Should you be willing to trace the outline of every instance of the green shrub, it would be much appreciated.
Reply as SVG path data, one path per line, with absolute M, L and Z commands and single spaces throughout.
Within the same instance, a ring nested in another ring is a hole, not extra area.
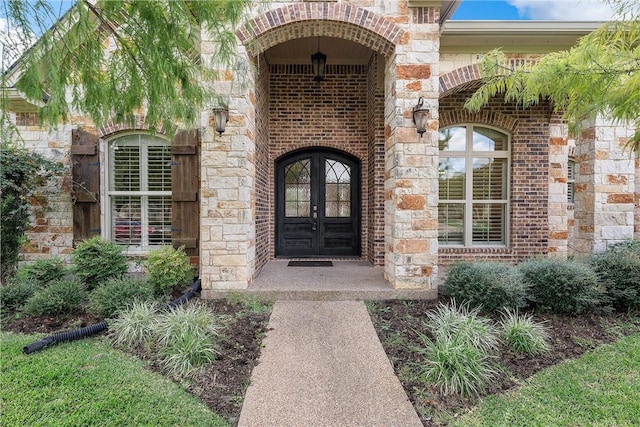
M 424 325 L 433 334 L 433 341 L 425 334 L 418 332 L 418 336 L 421 346 L 415 350 L 425 357 L 419 367 L 420 376 L 422 381 L 435 386 L 444 394 L 459 394 L 466 397 L 480 394 L 484 391 L 487 383 L 495 374 L 492 366 L 493 362 L 492 352 L 497 348 L 498 341 L 494 325 L 489 319 L 478 317 L 478 308 L 470 310 L 467 305 L 458 306 L 454 303 L 449 306 L 439 305 L 436 310 L 428 312 Z
M 103 285 L 93 290 L 89 297 L 89 308 L 94 312 L 105 318 L 113 316 L 116 312 L 131 307 L 134 301 L 148 301 L 153 300 L 154 292 L 150 284 L 145 280 L 128 277 L 111 279 Z
M 54 281 L 62 279 L 67 272 L 67 269 L 64 261 L 59 256 L 44 260 L 38 260 L 31 264 L 24 264 L 20 266 L 16 274 L 16 278 L 20 281 L 30 283 L 35 287 L 43 287 Z
M 64 165 L 58 162 L 54 162 L 35 152 L 18 146 L 14 141 L 19 141 L 19 136 L 3 125 L 0 146 L 0 199 L 0 263 L 0 277 L 3 281 L 13 274 L 19 260 L 21 246 L 26 242 L 25 233 L 31 225 L 31 216 L 36 211 L 43 212 L 48 208 L 48 199 L 53 192 L 57 192 L 56 181 L 63 175 Z
M 634 309 L 640 308 L 640 240 L 636 240 L 618 244 L 611 247 L 605 252 L 599 255 L 594 256 L 592 260 L 592 265 L 598 275 L 600 282 L 605 288 L 613 306 L 617 309 L 621 310 Z
M 525 354 L 529 356 L 547 353 L 549 352 L 548 342 L 548 333 L 546 328 L 543 324 L 535 322 L 530 314 L 520 314 L 516 311 L 508 310 L 504 311 L 500 324 L 503 336 L 503 340 L 513 351 Z
M 530 295 L 530 300 L 537 310 L 557 313 L 578 314 L 595 310 L 605 306 L 606 298 L 603 287 L 599 285 L 596 273 L 587 265 L 579 262 L 555 259 L 535 259 L 520 264 L 519 268 L 523 273 L 526 281 L 531 286 Z
M 419 352 L 425 355 L 425 359 L 420 368 L 420 376 L 423 381 L 436 387 L 445 395 L 456 394 L 466 397 L 478 395 L 486 389 L 486 385 L 495 375 L 492 365 L 491 356 L 467 342 L 461 337 L 439 336 L 433 341 L 423 334 L 418 334 L 423 346 Z
M 6 285 L 0 286 L 0 309 L 5 310 L 16 310 L 23 306 L 26 302 L 34 293 L 36 289 L 33 285 L 27 282 L 15 280 L 11 280 Z
M 525 306 L 528 289 L 519 270 L 511 264 L 490 262 L 461 262 L 452 266 L 448 273 L 445 283 L 445 290 L 455 300 L 468 303 L 473 308 L 480 308 L 482 312 L 492 313 L 497 312 L 505 308 L 517 308 Z
M 85 299 L 85 293 L 82 284 L 77 280 L 60 280 L 50 284 L 48 287 L 39 289 L 26 301 L 23 309 L 25 313 L 31 316 L 52 316 L 68 314 L 76 310 Z
M 434 311 L 427 312 L 427 318 L 423 325 L 429 329 L 436 338 L 452 337 L 463 343 L 468 343 L 484 352 L 491 352 L 497 349 L 498 345 L 497 331 L 491 320 L 478 316 L 478 308 L 470 309 L 464 304 L 459 306 L 454 302 L 449 305 L 440 304 Z
M 74 271 L 88 290 L 92 290 L 112 278 L 118 278 L 123 276 L 128 270 L 128 266 L 124 255 L 120 246 L 114 243 L 103 240 L 97 236 L 90 239 L 80 242 L 72 254 L 72 259 L 75 266 Z
M 112 334 L 114 345 L 128 347 L 135 347 L 151 343 L 153 337 L 154 325 L 157 320 L 158 314 L 154 303 L 150 301 L 134 301 L 129 308 L 120 311 L 118 316 L 109 323 L 109 329 Z
M 193 268 L 190 264 L 183 247 L 176 249 L 170 246 L 166 246 L 150 252 L 148 258 L 145 262 L 148 280 L 155 288 L 157 294 L 162 294 L 175 286 L 184 284 L 193 278 L 194 274 Z
M 160 362 L 166 372 L 175 377 L 181 377 L 191 374 L 199 367 L 215 359 L 215 347 L 220 337 L 220 330 L 222 326 L 221 318 L 213 316 L 211 312 L 201 305 L 197 304 L 186 304 L 159 315 L 157 323 L 154 324 L 155 334 L 159 350 Z

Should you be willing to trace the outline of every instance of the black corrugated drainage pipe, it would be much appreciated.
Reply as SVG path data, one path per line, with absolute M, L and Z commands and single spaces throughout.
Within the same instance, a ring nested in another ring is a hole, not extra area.
M 48 346 L 62 342 L 67 342 L 81 339 L 89 336 L 94 335 L 107 329 L 108 325 L 106 321 L 103 321 L 92 325 L 75 330 L 57 333 L 53 334 L 33 343 L 23 347 L 23 354 L 29 354 L 38 351 Z
M 23 347 L 23 354 L 30 354 L 38 351 L 48 346 L 62 342 L 72 341 L 88 337 L 94 335 L 107 329 L 108 325 L 106 320 L 92 325 L 71 331 L 56 333 Z M 178 298 L 165 305 L 162 309 L 167 310 L 172 309 L 188 301 L 201 291 L 201 280 L 197 277 L 195 277 L 189 290 Z

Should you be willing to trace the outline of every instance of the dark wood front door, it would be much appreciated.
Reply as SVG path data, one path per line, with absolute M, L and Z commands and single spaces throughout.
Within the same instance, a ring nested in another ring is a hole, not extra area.
M 276 255 L 292 257 L 338 256 L 360 256 L 359 205 L 359 178 L 360 174 L 359 161 L 342 153 L 325 150 L 314 150 L 294 153 L 279 160 L 276 164 L 276 189 L 277 217 L 276 238 L 277 242 Z

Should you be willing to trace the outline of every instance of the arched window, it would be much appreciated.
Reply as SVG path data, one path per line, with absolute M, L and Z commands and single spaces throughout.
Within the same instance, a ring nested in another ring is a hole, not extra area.
M 489 127 L 474 125 L 458 125 L 443 129 L 439 133 L 439 238 L 440 245 L 446 245 L 466 247 L 487 246 L 503 246 L 507 245 L 509 201 L 509 135 Z
M 162 138 L 145 134 L 128 134 L 109 141 L 108 164 L 108 212 L 109 236 L 115 243 L 131 247 L 135 250 L 148 250 L 159 246 L 171 244 L 171 205 L 171 167 L 172 163 L 170 142 Z

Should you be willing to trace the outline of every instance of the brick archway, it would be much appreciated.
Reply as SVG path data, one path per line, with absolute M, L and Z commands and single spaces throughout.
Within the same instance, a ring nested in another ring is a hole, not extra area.
M 395 51 L 395 47 L 405 37 L 405 31 L 392 22 L 377 14 L 362 8 L 341 4 L 319 3 L 297 3 L 266 12 L 248 22 L 246 26 L 236 33 L 242 44 L 246 46 L 250 55 L 255 56 L 278 44 L 297 38 L 316 36 L 334 37 L 357 42 L 387 57 Z
M 481 70 L 479 64 L 471 64 L 454 70 L 442 75 L 439 77 L 440 93 L 440 98 L 443 98 L 452 94 L 458 92 L 479 87 L 482 76 Z

